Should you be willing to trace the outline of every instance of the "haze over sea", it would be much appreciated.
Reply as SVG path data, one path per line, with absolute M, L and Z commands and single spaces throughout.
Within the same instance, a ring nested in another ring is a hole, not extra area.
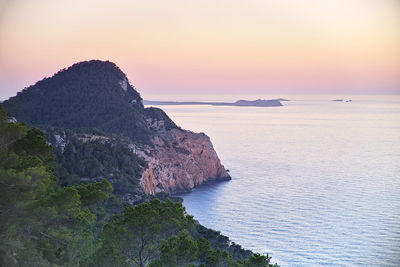
M 233 177 L 231 181 L 199 187 L 190 193 L 182 194 L 187 211 L 205 226 L 218 230 L 246 248 L 261 253 L 268 253 L 282 266 L 318 266 L 322 265 L 349 266 L 398 266 L 400 262 L 400 96 L 346 96 L 354 102 L 331 102 L 336 96 L 292 96 L 290 102 L 283 102 L 284 106 L 267 108 L 251 107 L 195 106 L 160 106 L 181 127 L 209 135 L 223 163 Z M 217 100 L 238 100 L 233 98 Z

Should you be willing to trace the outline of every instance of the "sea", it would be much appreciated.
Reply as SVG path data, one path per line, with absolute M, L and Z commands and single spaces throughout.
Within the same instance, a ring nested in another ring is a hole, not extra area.
M 400 96 L 346 96 L 340 99 L 353 101 L 331 101 L 341 97 L 329 96 L 293 96 L 280 107 L 188 106 L 160 106 L 180 127 L 196 132 L 204 132 L 209 136 L 224 166 L 229 170 L 233 180 L 198 187 L 191 192 L 182 195 L 187 212 L 205 226 L 219 231 L 244 248 L 271 256 L 272 262 L 284 266 L 400 266 Z M 230 97 L 232 101 L 237 100 L 234 95 Z M 216 101 L 220 99 L 206 99 Z

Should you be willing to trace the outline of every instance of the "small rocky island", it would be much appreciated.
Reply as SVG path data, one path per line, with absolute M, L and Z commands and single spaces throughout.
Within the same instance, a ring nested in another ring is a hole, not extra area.
M 145 105 L 202 105 L 225 106 L 231 106 L 248 107 L 252 106 L 257 107 L 271 107 L 284 106 L 279 102 L 284 101 L 289 101 L 285 99 L 272 99 L 270 100 L 258 99 L 256 100 L 239 100 L 235 102 L 194 102 L 164 101 L 158 101 L 144 100 L 143 103 Z
M 352 100 L 351 99 L 347 100 L 341 99 L 335 99 L 330 101 L 337 102 L 352 102 Z

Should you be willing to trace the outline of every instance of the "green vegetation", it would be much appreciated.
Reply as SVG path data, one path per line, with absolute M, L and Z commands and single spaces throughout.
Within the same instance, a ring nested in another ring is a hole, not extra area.
M 92 228 L 96 219 L 95 208 L 108 198 L 112 188 L 106 180 L 95 184 L 81 185 L 61 188 L 57 187 L 57 179 L 55 175 L 54 157 L 51 146 L 46 143 L 44 133 L 37 129 L 28 129 L 27 125 L 10 122 L 3 109 L 1 108 L 0 128 L 1 132 L 0 171 L 0 258 L 2 266 L 36 266 L 77 265 L 81 260 L 94 252 L 96 247 L 95 232 Z
M 231 255 L 233 259 L 238 260 L 244 260 L 250 257 L 253 253 L 249 250 L 244 249 L 239 245 L 233 242 L 230 242 L 229 238 L 225 236 L 220 234 L 220 232 L 212 229 L 209 229 L 199 224 L 196 226 L 196 230 L 193 235 L 197 238 L 203 238 L 209 241 L 212 248 L 221 250 L 222 251 L 227 251 Z
M 219 266 L 236 267 L 259 267 L 278 266 L 270 264 L 271 257 L 257 254 L 250 255 L 248 259 L 242 261 L 238 260 L 234 260 L 232 256 L 227 251 L 223 251 L 219 249 L 212 249 L 209 241 L 204 238 L 199 238 L 196 240 L 186 231 L 182 231 L 182 232 L 166 240 L 161 247 L 160 253 L 160 258 L 152 262 L 149 266 L 152 267 L 164 267 L 187 266 L 202 266 L 215 267 Z
M 97 128 L 109 134 L 116 134 L 131 138 L 135 143 L 149 143 L 154 131 L 146 124 L 149 118 L 153 120 L 162 119 L 164 123 L 164 127 L 168 129 L 177 127 L 172 121 L 162 110 L 155 108 L 144 108 L 141 96 L 128 81 L 125 74 L 113 63 L 106 61 L 92 60 L 75 64 L 68 68 L 60 71 L 50 78 L 46 78 L 27 88 L 2 104 L 12 116 L 19 121 L 23 121 L 35 126 L 50 126 L 70 129 L 83 128 Z
M 82 180 L 91 181 L 99 181 L 106 178 L 112 185 L 115 193 L 124 196 L 129 193 L 131 195 L 135 195 L 137 199 L 144 197 L 144 193 L 139 185 L 140 178 L 144 169 L 147 167 L 146 161 L 135 154 L 128 147 L 129 141 L 119 137 L 110 136 L 101 131 L 93 129 L 84 129 L 68 130 L 46 127 L 45 131 L 48 142 L 52 144 L 55 155 L 55 159 L 58 165 L 57 170 L 57 175 L 62 186 L 72 185 Z
M 113 250 L 121 254 L 125 262 L 139 266 L 146 266 L 148 262 L 159 257 L 160 247 L 163 241 L 185 229 L 191 228 L 194 224 L 193 218 L 184 214 L 184 209 L 180 203 L 174 203 L 168 200 L 165 203 L 155 199 L 149 202 L 141 204 L 135 207 L 129 207 L 124 210 L 123 214 L 113 216 L 104 228 L 104 235 L 106 243 Z
M 45 135 L 41 130 L 34 128 L 29 129 L 26 124 L 12 122 L 2 107 L 0 108 L 0 266 L 149 266 L 153 267 L 168 266 L 271 266 L 269 257 L 252 253 L 233 243 L 219 233 L 196 224 L 192 217 L 186 214 L 182 203 L 155 199 L 133 206 L 123 201 L 116 195 L 112 193 L 113 187 L 106 179 L 88 183 L 74 183 L 67 179 L 61 184 L 59 180 L 60 168 L 55 163 L 53 149 L 46 141 Z M 129 157 L 128 152 L 123 152 L 121 158 L 113 153 L 124 148 L 112 145 L 105 139 L 101 142 L 86 142 L 81 148 L 75 147 L 75 153 L 82 154 L 81 157 L 58 155 L 60 161 L 65 160 L 65 172 L 84 173 L 92 177 L 109 175 L 108 161 L 114 160 L 123 162 L 123 157 Z M 138 170 L 122 167 L 116 172 L 123 176 L 136 175 Z M 84 156 L 94 158 L 97 165 L 91 169 L 83 162 Z M 76 132 L 69 137 L 76 138 L 80 139 L 75 136 Z M 77 170 L 79 165 L 85 166 Z M 166 195 L 159 195 L 165 199 Z M 103 153 L 112 153 L 107 156 Z

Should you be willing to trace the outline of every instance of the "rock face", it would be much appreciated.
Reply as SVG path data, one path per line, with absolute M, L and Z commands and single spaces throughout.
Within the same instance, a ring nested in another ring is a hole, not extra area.
M 154 146 L 147 145 L 140 147 L 135 146 L 135 153 L 143 157 L 149 163 L 148 168 L 143 172 L 142 181 L 142 186 L 147 194 L 152 194 L 163 191 L 170 192 L 174 192 L 185 191 L 211 180 L 223 180 L 230 179 L 229 175 L 221 164 L 208 136 L 178 129 L 172 129 L 158 136 L 153 137 L 153 142 Z
M 181 129 L 159 108 L 144 108 L 140 95 L 130 83 L 124 73 L 113 63 L 106 61 L 93 60 L 75 64 L 69 68 L 56 73 L 53 77 L 44 79 L 29 87 L 3 103 L 8 112 L 19 121 L 24 121 L 31 125 L 50 126 L 67 129 L 97 128 L 109 135 L 127 138 L 131 150 L 147 162 L 147 167 L 141 172 L 140 183 L 143 191 L 148 194 L 155 194 L 159 192 L 166 192 L 170 193 L 189 190 L 196 186 L 211 180 L 226 180 L 231 178 L 221 163 L 215 151 L 209 138 L 203 133 L 195 133 Z M 60 143 L 61 137 L 54 141 Z

